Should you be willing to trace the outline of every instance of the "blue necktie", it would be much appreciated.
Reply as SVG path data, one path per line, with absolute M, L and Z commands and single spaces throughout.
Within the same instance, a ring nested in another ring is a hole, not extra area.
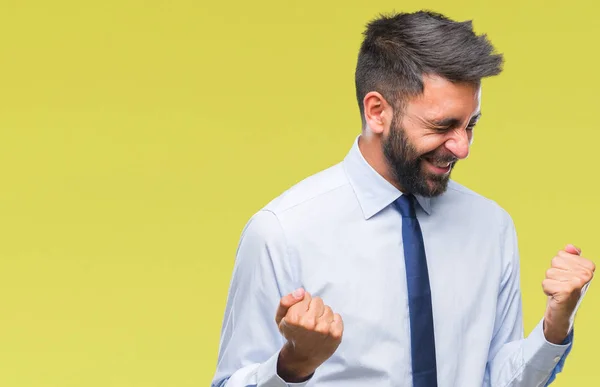
M 416 217 L 414 202 L 415 198 L 411 195 L 403 195 L 396 200 L 395 204 L 402 216 L 402 236 L 404 249 L 408 294 L 410 323 L 413 387 L 437 387 L 435 346 L 432 306 L 429 278 L 423 239 L 419 223 Z

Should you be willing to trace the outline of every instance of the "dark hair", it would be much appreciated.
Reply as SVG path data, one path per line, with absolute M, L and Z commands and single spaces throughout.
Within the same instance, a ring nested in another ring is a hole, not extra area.
M 428 11 L 419 11 L 414 13 L 399 13 L 380 17 L 368 23 L 360 50 L 355 75 L 356 92 L 361 115 L 364 121 L 363 99 L 368 92 L 377 91 L 396 109 L 400 109 L 407 97 L 418 95 L 423 92 L 423 75 L 428 74 L 441 76 L 453 82 L 466 82 L 479 83 L 482 78 L 497 75 L 502 71 L 503 55 L 494 53 L 494 48 L 485 35 L 476 35 L 473 30 L 471 21 L 456 22 L 441 14 Z

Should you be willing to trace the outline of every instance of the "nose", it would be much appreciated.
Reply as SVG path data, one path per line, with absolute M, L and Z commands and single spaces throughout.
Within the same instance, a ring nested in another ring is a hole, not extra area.
M 469 155 L 469 151 L 471 140 L 471 135 L 466 129 L 462 128 L 461 129 L 457 129 L 451 132 L 449 137 L 445 143 L 445 147 L 451 152 L 459 159 L 464 159 Z

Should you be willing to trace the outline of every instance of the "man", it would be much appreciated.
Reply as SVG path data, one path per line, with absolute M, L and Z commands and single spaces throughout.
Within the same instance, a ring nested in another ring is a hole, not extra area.
M 309 386 L 329 387 L 382 386 L 446 387 L 515 386 L 547 386 L 561 369 L 573 343 L 573 318 L 585 285 L 592 279 L 595 266 L 570 244 L 553 258 L 542 287 L 548 297 L 547 310 L 533 331 L 524 339 L 516 231 L 509 215 L 497 204 L 448 179 L 457 161 L 467 157 L 480 110 L 480 80 L 501 73 L 502 56 L 495 53 L 486 37 L 474 35 L 470 23 L 458 23 L 430 11 L 384 16 L 368 24 L 356 67 L 356 89 L 363 128 L 344 161 L 293 186 L 253 216 L 244 229 L 238 249 L 225 313 L 217 367 L 212 386 L 242 387 Z

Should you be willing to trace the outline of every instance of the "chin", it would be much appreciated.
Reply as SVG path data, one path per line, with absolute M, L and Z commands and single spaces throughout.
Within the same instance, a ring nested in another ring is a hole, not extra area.
M 435 197 L 441 195 L 446 192 L 449 180 L 450 180 L 450 176 L 448 175 L 441 180 L 438 178 L 434 179 L 428 178 L 426 179 L 427 191 L 423 196 L 430 197 Z

